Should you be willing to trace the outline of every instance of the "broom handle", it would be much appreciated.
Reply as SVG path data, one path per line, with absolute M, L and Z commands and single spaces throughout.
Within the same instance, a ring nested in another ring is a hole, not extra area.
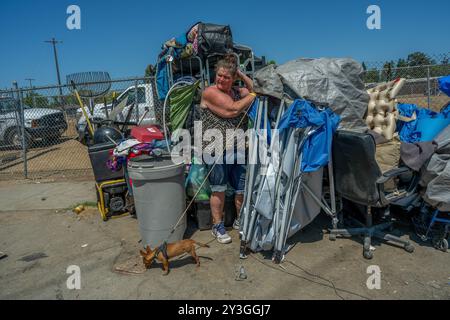
M 91 137 L 95 136 L 94 135 L 94 131 L 91 123 L 86 111 L 84 107 L 84 105 L 81 99 L 73 81 L 72 80 L 72 84 L 74 89 L 75 95 L 81 108 L 84 115 L 86 119 Z

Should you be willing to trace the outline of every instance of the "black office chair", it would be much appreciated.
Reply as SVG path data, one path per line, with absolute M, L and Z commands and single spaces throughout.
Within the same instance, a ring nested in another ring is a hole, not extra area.
M 363 208 L 362 212 L 365 217 L 365 224 L 353 219 L 361 227 L 349 228 L 334 228 L 330 230 L 330 240 L 336 240 L 336 236 L 350 237 L 356 235 L 364 236 L 363 256 L 367 259 L 371 259 L 374 255 L 370 249 L 372 237 L 399 244 L 408 252 L 413 252 L 414 248 L 409 242 L 385 232 L 386 229 L 393 230 L 393 222 L 390 216 L 389 208 L 392 204 L 404 207 L 412 203 L 418 196 L 416 189 L 418 180 L 408 167 L 397 167 L 382 174 L 375 158 L 376 144 L 371 134 L 346 131 L 337 131 L 333 139 L 333 150 L 332 150 L 336 192 L 343 202 L 353 204 L 353 208 Z M 386 193 L 384 189 L 384 183 L 391 179 L 402 177 L 399 181 L 403 181 L 403 185 L 397 183 L 395 192 Z M 381 213 L 381 221 L 377 224 L 373 223 L 375 213 Z M 346 205 L 340 215 L 342 220 Z M 404 177 L 410 175 L 406 184 Z

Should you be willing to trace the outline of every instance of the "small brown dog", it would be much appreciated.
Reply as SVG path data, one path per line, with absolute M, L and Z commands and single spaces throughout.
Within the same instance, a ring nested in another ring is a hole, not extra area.
M 146 247 L 146 251 L 140 250 L 140 253 L 143 258 L 143 262 L 146 268 L 149 268 L 155 258 L 163 264 L 164 275 L 167 275 L 169 272 L 169 259 L 175 257 L 184 253 L 189 253 L 194 259 L 198 267 L 200 266 L 200 262 L 198 257 L 195 251 L 195 243 L 201 247 L 205 247 L 209 248 L 209 246 L 195 241 L 191 239 L 186 239 L 173 243 L 165 244 L 151 251 L 150 245 Z

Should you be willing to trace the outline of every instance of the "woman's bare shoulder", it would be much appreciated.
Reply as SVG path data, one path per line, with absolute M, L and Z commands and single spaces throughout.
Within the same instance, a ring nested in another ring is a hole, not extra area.
M 203 91 L 203 95 L 207 95 L 214 94 L 218 92 L 220 92 L 220 90 L 215 86 L 210 86 L 204 89 L 206 90 Z
M 219 99 L 223 99 L 227 97 L 227 94 L 224 93 L 216 87 L 214 86 L 210 86 L 205 89 L 202 94 L 202 98 L 207 100 L 209 101 Z
M 202 95 L 201 104 L 200 104 L 202 108 L 208 108 L 209 103 L 208 102 L 216 96 L 216 92 L 219 90 L 213 86 L 209 86 L 203 90 Z

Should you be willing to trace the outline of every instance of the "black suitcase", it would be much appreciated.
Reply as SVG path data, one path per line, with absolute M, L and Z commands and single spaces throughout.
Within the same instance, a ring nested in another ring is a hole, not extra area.
M 209 23 L 200 23 L 198 33 L 198 51 L 197 55 L 201 58 L 205 60 L 208 55 L 215 54 L 224 54 L 228 52 L 233 50 L 233 43 L 232 34 L 230 26 L 213 24 Z

